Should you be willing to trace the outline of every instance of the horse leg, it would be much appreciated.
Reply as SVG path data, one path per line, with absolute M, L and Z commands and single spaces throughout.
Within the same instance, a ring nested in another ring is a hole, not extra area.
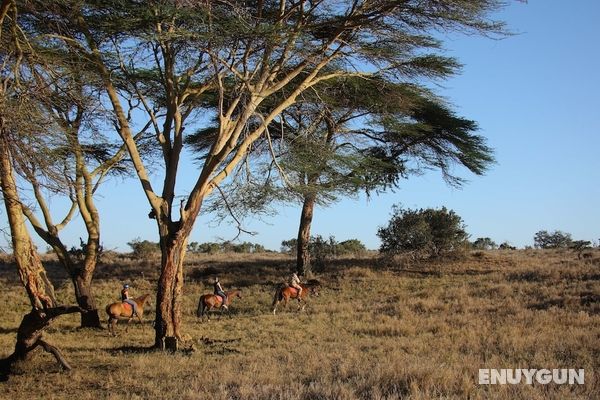
M 117 336 L 116 330 L 117 318 L 112 318 L 111 316 L 110 323 L 110 331 L 112 332 L 112 336 Z
M 281 293 L 279 290 L 277 290 L 274 296 L 272 305 L 272 309 L 273 315 L 277 315 L 276 314 L 277 307 L 280 301 Z
M 197 310 L 197 317 L 200 318 L 200 322 L 203 322 L 204 318 L 205 310 L 206 307 L 202 299 L 199 302 Z
M 306 302 L 304 299 L 300 299 L 299 302 L 299 311 L 304 311 L 307 303 Z

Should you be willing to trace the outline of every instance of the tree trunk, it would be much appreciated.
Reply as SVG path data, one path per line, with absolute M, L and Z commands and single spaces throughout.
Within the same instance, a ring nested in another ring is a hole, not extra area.
M 99 237 L 99 218 L 96 212 L 95 218 L 92 222 L 93 228 L 88 227 L 88 239 L 85 251 L 83 266 L 74 271 L 73 278 L 77 303 L 84 310 L 81 315 L 81 322 L 80 326 L 83 328 L 102 328 L 99 317 L 99 313 L 96 304 L 92 291 L 92 280 L 98 260 L 100 246 Z
M 41 238 L 52 247 L 58 259 L 70 276 L 74 287 L 75 297 L 77 303 L 82 310 L 80 323 L 80 327 L 85 328 L 102 328 L 97 307 L 95 301 L 91 288 L 92 277 L 95 270 L 97 257 L 97 250 L 90 254 L 90 246 L 86 246 L 86 253 L 83 267 L 78 267 L 77 263 L 73 261 L 72 257 L 69 253 L 58 235 L 55 233 L 39 229 L 36 230 Z
M 314 194 L 304 195 L 304 200 L 301 215 L 297 241 L 297 262 L 296 269 L 298 274 L 306 276 L 312 274 L 310 251 L 309 247 L 311 226 L 316 198 Z
M 70 369 L 69 365 L 63 357 L 59 349 L 42 340 L 43 330 L 48 327 L 53 319 L 62 314 L 81 311 L 79 307 L 56 307 L 56 302 L 53 285 L 48 279 L 44 268 L 26 227 L 24 217 L 13 174 L 9 144 L 9 134 L 5 129 L 3 119 L 0 115 L 0 182 L 11 233 L 13 252 L 20 277 L 32 305 L 32 311 L 24 316 L 17 333 L 17 338 L 13 354 L 0 361 L 0 380 L 5 380 L 14 362 L 25 359 L 32 350 L 39 346 L 52 353 L 63 367 Z
M 75 290 L 76 301 L 82 310 L 81 314 L 80 325 L 81 328 L 102 328 L 97 307 L 93 296 L 91 292 L 91 282 L 87 281 L 80 275 L 77 275 L 72 278 Z
M 161 236 L 161 248 L 162 252 L 161 269 L 161 273 L 158 284 L 156 304 L 155 335 L 155 347 L 164 350 L 177 351 L 181 337 L 181 300 L 183 288 L 183 263 L 185 255 L 188 235 L 182 229 L 174 228 L 178 229 L 176 233 L 171 235 Z M 175 226 L 179 224 L 171 224 L 171 229 Z
M 13 252 L 21 279 L 32 305 L 36 309 L 42 309 L 53 307 L 56 303 L 54 289 L 48 278 L 35 247 L 27 230 L 17 189 L 13 174 L 8 135 L 3 126 L 3 121 L 0 115 L 0 182 L 11 233 Z

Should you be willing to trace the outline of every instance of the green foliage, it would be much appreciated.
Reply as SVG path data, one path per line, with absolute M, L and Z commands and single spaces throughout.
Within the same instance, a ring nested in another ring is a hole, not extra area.
M 73 246 L 71 248 L 68 252 L 71 256 L 75 257 L 76 260 L 82 261 L 85 257 L 87 253 L 88 246 L 86 242 L 85 243 L 81 237 L 80 239 L 80 243 L 79 247 Z M 97 257 L 101 257 L 104 251 L 103 245 L 99 245 L 97 251 Z M 49 246 L 49 251 L 53 253 L 53 248 Z
M 188 251 L 194 253 L 216 254 L 219 253 L 242 253 L 246 254 L 253 253 L 261 253 L 267 251 L 263 245 L 249 242 L 235 243 L 228 241 L 226 241 L 221 243 L 209 242 L 204 243 L 192 242 L 188 244 Z
M 297 251 L 297 241 L 296 237 L 291 239 L 282 241 L 281 244 L 281 252 L 293 255 L 295 255 Z
M 501 250 L 516 250 L 516 247 L 511 245 L 509 242 L 505 241 L 506 242 L 501 243 L 498 248 Z
M 350 239 L 339 243 L 338 246 L 338 254 L 342 255 L 346 254 L 361 255 L 366 254 L 367 250 L 364 244 L 360 240 L 356 239 Z
M 583 240 L 576 240 L 571 243 L 570 248 L 571 249 L 577 253 L 579 259 L 581 259 L 585 250 L 588 250 L 592 248 L 592 244 L 591 241 Z
M 160 251 L 160 247 L 159 243 L 153 242 L 146 240 L 140 240 L 140 238 L 136 238 L 126 244 L 131 247 L 132 251 L 132 255 L 134 258 L 141 259 L 148 258 Z
M 336 256 L 351 255 L 361 255 L 365 254 L 367 250 L 365 245 L 358 239 L 351 239 L 340 242 L 337 241 L 334 236 L 330 236 L 328 239 L 324 239 L 320 234 L 316 236 L 311 236 L 309 243 L 309 250 L 312 256 L 323 259 Z M 281 241 L 281 253 L 296 254 L 297 248 L 297 238 Z
M 572 241 L 571 234 L 567 233 L 557 230 L 550 233 L 546 230 L 542 230 L 537 232 L 534 236 L 534 247 L 543 249 L 558 248 L 567 248 L 571 245 Z
M 589 249 L 591 249 L 591 241 L 583 240 L 576 240 L 571 243 L 570 248 L 576 251 L 581 251 Z
M 472 244 L 473 249 L 480 250 L 492 250 L 497 248 L 498 246 L 493 240 L 488 237 L 484 237 L 486 238 L 477 238 Z
M 445 208 L 439 209 L 421 209 L 417 210 L 405 209 L 395 206 L 390 220 L 387 227 L 380 227 L 377 234 L 382 242 L 380 252 L 386 255 L 396 255 L 402 253 L 409 253 L 416 258 L 441 256 L 450 252 L 455 251 L 463 247 L 468 237 L 462 219 L 453 211 Z

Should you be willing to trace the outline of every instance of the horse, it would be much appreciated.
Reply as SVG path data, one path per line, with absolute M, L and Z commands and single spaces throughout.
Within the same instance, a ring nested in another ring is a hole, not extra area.
M 278 287 L 273 298 L 272 309 L 275 316 L 278 304 L 282 301 L 284 302 L 284 307 L 287 307 L 288 301 L 291 299 L 298 299 L 298 310 L 304 310 L 306 303 L 306 299 L 310 293 L 314 296 L 319 296 L 318 286 L 319 286 L 318 282 L 307 284 L 300 284 L 302 291 L 299 297 L 298 294 L 298 290 L 288 285 Z
M 130 304 L 122 302 L 116 302 L 106 306 L 106 311 L 108 315 L 108 321 L 107 321 L 109 333 L 116 337 L 115 327 L 118 319 L 127 319 L 128 323 L 126 329 L 127 332 L 129 324 L 133 318 L 133 308 Z M 139 297 L 132 299 L 137 305 L 137 316 L 140 324 L 143 324 L 142 319 L 145 304 L 148 300 L 150 294 L 146 294 Z
M 200 296 L 196 315 L 202 320 L 205 314 L 207 316 L 207 320 L 210 320 L 209 312 L 213 309 L 221 309 L 221 315 L 225 309 L 227 310 L 228 316 L 230 311 L 228 307 L 223 308 L 222 300 L 221 296 L 213 294 L 205 294 Z M 229 306 L 235 298 L 242 298 L 241 291 L 242 290 L 237 289 L 225 292 L 226 296 L 225 306 Z

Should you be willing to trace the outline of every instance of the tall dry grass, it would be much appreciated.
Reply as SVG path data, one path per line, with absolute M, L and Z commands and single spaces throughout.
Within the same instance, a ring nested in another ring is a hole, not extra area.
M 190 350 L 173 355 L 146 350 L 153 342 L 153 309 L 147 312 L 144 326 L 132 322 L 127 335 L 120 323 L 118 338 L 109 337 L 107 331 L 78 330 L 78 316 L 64 316 L 48 330 L 47 340 L 60 346 L 75 369 L 69 373 L 61 372 L 50 355 L 38 351 L 31 362 L 20 364 L 8 382 L 0 384 L 0 397 L 14 400 L 35 398 L 54 399 L 392 399 L 600 399 L 600 388 L 597 377 L 600 355 L 600 252 L 581 260 L 569 252 L 537 251 L 474 252 L 466 259 L 397 266 L 381 265 L 375 258 L 331 260 L 318 277 L 324 283 L 320 298 L 312 298 L 305 312 L 297 313 L 294 305 L 274 317 L 269 311 L 275 286 L 289 273 L 294 261 L 281 255 L 243 255 L 193 256 L 188 258 L 184 303 L 184 329 Z M 94 287 L 99 305 L 117 300 L 121 282 L 132 282 L 134 295 L 154 291 L 158 261 L 138 261 L 116 256 L 100 265 Z M 478 385 L 478 368 L 585 368 L 586 385 Z M 16 329 L 29 304 L 9 262 L 0 265 L 0 285 L 3 295 L 0 305 L 0 356 L 8 355 L 14 345 Z M 240 287 L 244 298 L 233 303 L 231 316 L 202 323 L 194 316 L 199 295 L 211 291 L 210 281 L 217 273 L 226 288 Z M 59 270 L 52 272 L 61 300 L 70 302 L 73 288 Z

